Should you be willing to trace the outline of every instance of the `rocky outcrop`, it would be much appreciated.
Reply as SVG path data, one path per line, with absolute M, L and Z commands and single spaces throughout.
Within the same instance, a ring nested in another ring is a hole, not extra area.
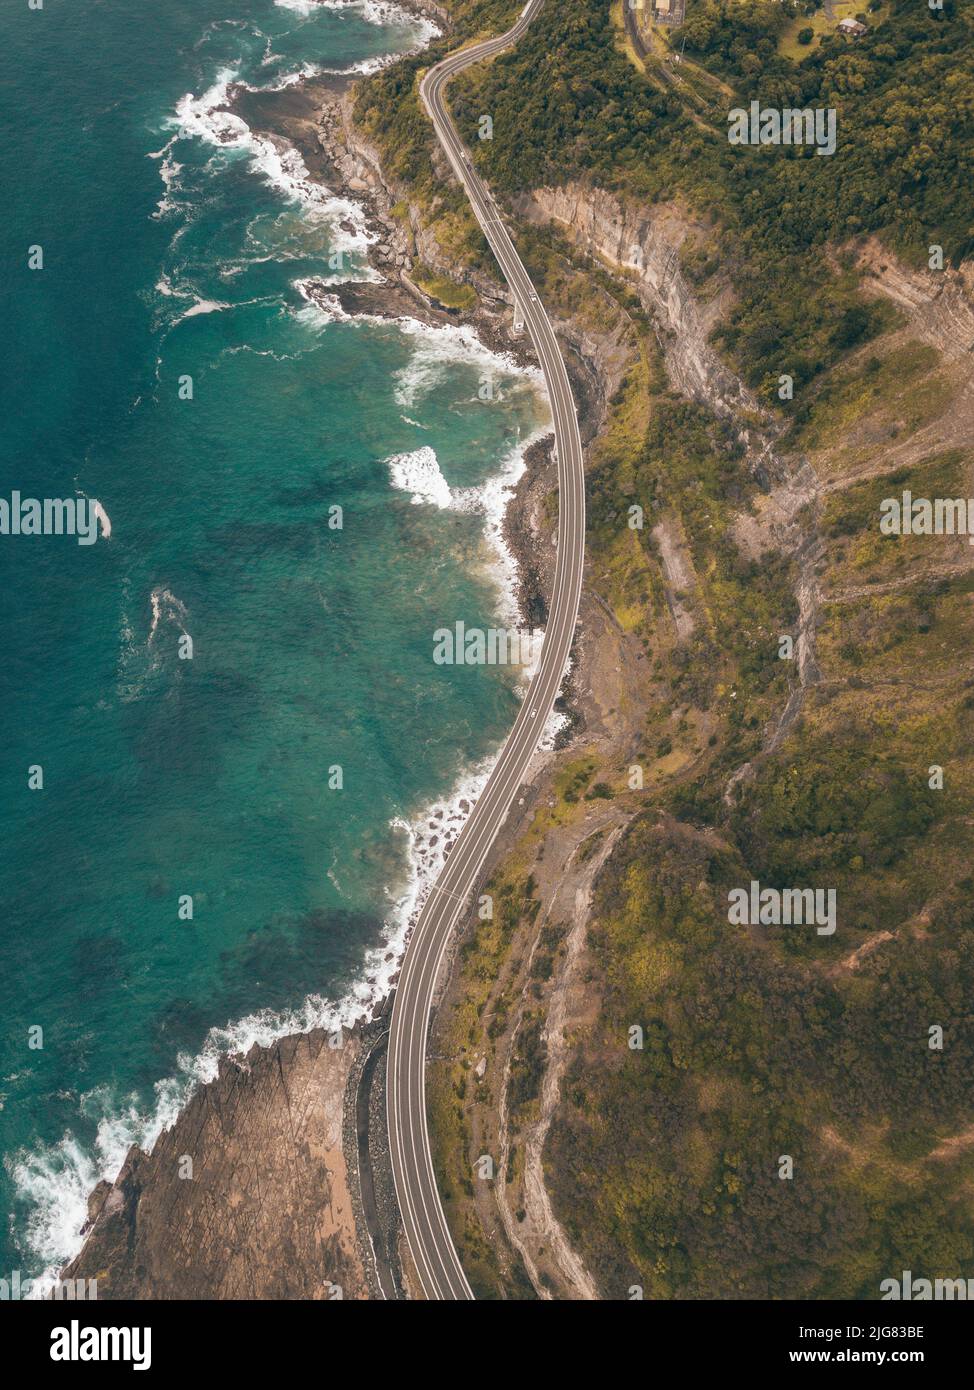
M 413 204 L 406 189 L 384 171 L 379 152 L 353 118 L 354 95 L 347 92 L 322 106 L 318 135 L 323 152 L 332 163 L 344 187 L 354 195 L 370 194 L 372 214 L 382 229 L 382 239 L 375 251 L 379 269 L 410 270 L 416 261 L 459 284 L 468 284 L 476 291 L 485 312 L 502 315 L 513 302 L 506 285 L 490 275 L 465 264 L 445 253 L 435 235 L 435 205 L 430 211 L 432 219 Z M 438 145 L 431 158 L 445 183 L 455 180 Z M 391 212 L 394 207 L 401 213 L 397 217 Z
M 150 1155 L 133 1146 L 114 1184 L 101 1183 L 89 1200 L 90 1231 L 81 1253 L 63 1272 L 62 1279 L 97 1279 L 98 1299 L 305 1299 L 368 1298 L 369 1286 L 351 1207 L 354 1175 L 349 1173 L 342 1145 L 345 1085 L 363 1045 L 359 1033 L 344 1034 L 341 1047 L 332 1046 L 325 1031 L 287 1037 L 268 1048 L 253 1047 L 246 1058 L 222 1059 L 217 1079 L 199 1088 L 171 1129 L 161 1134 Z

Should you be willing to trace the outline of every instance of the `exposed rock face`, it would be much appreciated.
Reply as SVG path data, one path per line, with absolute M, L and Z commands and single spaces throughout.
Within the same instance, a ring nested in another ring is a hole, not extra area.
M 359 1034 L 345 1035 L 341 1049 L 330 1047 L 327 1033 L 316 1031 L 284 1038 L 269 1048 L 253 1047 L 245 1059 L 222 1060 L 217 1079 L 199 1089 L 171 1129 L 160 1136 L 150 1155 L 133 1146 L 114 1185 L 100 1184 L 89 1201 L 90 1234 L 80 1256 L 64 1271 L 63 1278 L 97 1278 L 99 1299 L 293 1299 L 368 1298 L 369 1292 L 355 1231 L 348 1173 L 342 1147 L 344 1097 L 348 1074 L 362 1047 Z
M 815 653 L 815 631 L 820 600 L 817 573 L 822 548 L 813 519 L 802 515 L 815 508 L 820 490 L 816 475 L 804 457 L 783 458 L 775 451 L 780 430 L 751 390 L 720 359 L 708 340 L 711 332 L 728 307 L 732 292 L 727 285 L 706 302 L 697 298 L 680 269 L 679 249 L 694 232 L 707 229 L 673 205 L 633 206 L 598 188 L 570 182 L 563 187 L 539 189 L 517 200 L 517 211 L 531 223 L 556 222 L 574 245 L 588 255 L 627 272 L 647 313 L 652 316 L 672 386 L 733 424 L 764 494 L 757 503 L 757 518 L 742 512 L 736 529 L 744 550 L 780 549 L 795 556 L 797 563 L 796 594 L 800 606 L 796 648 L 799 683 L 780 719 L 766 733 L 766 749 L 776 747 L 800 714 L 805 690 L 820 678 Z M 726 792 L 753 770 L 747 763 L 735 772 Z M 667 547 L 661 546 L 663 563 L 667 566 Z
M 663 340 L 672 385 L 722 415 L 743 411 L 760 415 L 764 413 L 755 397 L 721 361 L 706 340 L 727 305 L 728 290 L 704 304 L 696 300 L 679 267 L 679 249 L 691 231 L 691 223 L 675 209 L 660 205 L 648 209 L 628 207 L 603 190 L 570 183 L 560 188 L 542 188 L 517 201 L 517 211 L 530 222 L 553 220 L 560 223 L 572 242 L 585 252 L 631 272 L 646 309 L 655 315 Z
M 932 345 L 948 359 L 966 361 L 974 347 L 974 260 L 965 261 L 955 270 L 947 268 L 939 272 L 911 270 L 895 259 L 876 238 L 870 238 L 858 250 L 857 265 L 864 275 L 864 287 L 867 292 L 889 298 L 905 312 L 914 334 Z

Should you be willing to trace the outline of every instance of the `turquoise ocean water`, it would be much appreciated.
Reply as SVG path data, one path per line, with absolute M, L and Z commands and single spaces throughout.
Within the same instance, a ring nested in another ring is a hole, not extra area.
M 518 688 L 510 671 L 433 664 L 433 630 L 458 620 L 485 627 L 511 615 L 504 562 L 493 542 L 504 481 L 546 416 L 535 383 L 458 331 L 329 315 L 301 296 L 303 279 L 328 276 L 336 248 L 362 267 L 362 229 L 356 210 L 303 183 L 299 166 L 212 110 L 232 78 L 263 88 L 312 67 L 346 69 L 422 43 L 424 23 L 386 5 L 226 0 L 50 0 L 38 11 L 3 6 L 2 176 L 3 390 L 0 495 L 99 498 L 112 530 L 90 547 L 65 536 L 0 537 L 3 752 L 0 767 L 4 909 L 0 922 L 0 1206 L 6 1214 L 0 1268 L 36 1274 L 73 1253 L 89 1187 L 115 1170 L 131 1140 L 149 1141 L 222 1049 L 352 1013 L 381 988 L 418 891 L 515 714 Z M 477 387 L 484 371 L 494 374 L 502 399 L 484 403 Z M 43 247 L 43 270 L 28 270 L 28 247 Z M 28 789 L 29 767 L 43 768 L 43 789 Z M 180 896 L 193 897 L 192 921 L 179 919 Z

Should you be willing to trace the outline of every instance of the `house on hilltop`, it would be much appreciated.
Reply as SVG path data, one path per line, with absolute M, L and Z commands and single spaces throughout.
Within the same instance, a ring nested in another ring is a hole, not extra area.
M 837 31 L 845 37 L 857 39 L 868 32 L 868 27 L 850 16 L 841 20 L 837 27 Z

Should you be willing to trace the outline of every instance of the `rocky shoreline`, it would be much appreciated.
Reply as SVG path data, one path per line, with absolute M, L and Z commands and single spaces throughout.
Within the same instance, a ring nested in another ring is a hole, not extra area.
M 356 127 L 352 116 L 355 77 L 339 74 L 310 78 L 278 91 L 254 91 L 242 86 L 230 88 L 226 110 L 242 119 L 257 134 L 275 143 L 283 142 L 297 149 L 312 180 L 323 184 L 334 195 L 358 205 L 371 240 L 365 256 L 376 280 L 312 282 L 337 300 L 346 313 L 394 319 L 410 317 L 431 326 L 461 326 L 470 328 L 487 349 L 507 356 L 520 368 L 537 368 L 537 360 L 529 340 L 513 333 L 512 300 L 507 288 L 483 275 L 462 277 L 477 293 L 477 306 L 468 312 L 442 304 L 418 285 L 410 273 L 425 258 L 442 265 L 442 254 L 432 249 L 417 219 L 392 212 L 401 202 L 398 191 L 385 178 L 378 153 Z
M 321 1030 L 285 1037 L 266 1049 L 255 1044 L 245 1057 L 223 1057 L 216 1079 L 201 1086 L 148 1154 L 133 1144 L 114 1183 L 100 1182 L 90 1196 L 83 1249 L 61 1272 L 61 1280 L 98 1279 L 98 1298 L 177 1299 L 242 1298 L 402 1298 L 401 1232 L 386 1144 L 384 1112 L 384 1048 L 391 997 L 367 1021 L 344 1033 L 339 1046 Z M 510 298 L 504 287 L 477 276 L 477 308 L 467 312 L 441 305 L 419 287 L 410 275 L 423 250 L 411 220 L 393 215 L 398 194 L 385 183 L 378 157 L 354 127 L 351 111 L 353 78 L 337 75 L 310 78 L 274 92 L 232 88 L 227 108 L 276 145 L 297 147 L 311 178 L 361 208 L 370 237 L 368 258 L 375 280 L 336 283 L 323 279 L 302 286 L 309 300 L 326 295 L 346 313 L 470 328 L 487 348 L 523 367 L 538 366 L 529 342 L 514 335 Z M 525 469 L 507 508 L 502 534 L 517 564 L 517 603 L 526 624 L 543 626 L 554 565 L 554 535 L 544 536 L 544 503 L 556 480 L 553 439 L 549 434 L 525 451 Z M 407 6 L 443 23 L 447 16 L 435 7 Z
M 255 1044 L 245 1057 L 222 1057 L 217 1078 L 197 1090 L 172 1127 L 161 1134 L 148 1155 L 133 1144 L 113 1185 L 102 1181 L 90 1196 L 85 1247 L 61 1274 L 62 1280 L 96 1280 L 98 1300 L 359 1299 L 370 1297 L 369 1268 L 353 1215 L 358 1176 L 345 1145 L 346 1087 L 366 1046 L 367 1033 L 359 1028 L 331 1036 L 320 1029 L 283 1038 L 267 1049 Z
M 351 317 L 366 315 L 393 320 L 410 318 L 434 327 L 468 327 L 488 350 L 508 358 L 520 369 L 538 369 L 537 359 L 529 340 L 513 332 L 513 301 L 506 287 L 482 275 L 471 277 L 451 266 L 477 293 L 477 306 L 468 312 L 442 305 L 418 286 L 410 273 L 429 248 L 413 217 L 396 216 L 392 210 L 401 202 L 398 190 L 385 178 L 379 157 L 352 119 L 355 77 L 338 74 L 308 79 L 278 91 L 256 92 L 241 86 L 230 89 L 227 110 L 245 120 L 254 132 L 275 142 L 285 142 L 298 150 L 312 179 L 323 183 L 333 195 L 357 204 L 371 239 L 366 256 L 375 280 L 307 280 L 302 287 L 307 298 L 329 310 L 335 301 Z M 518 569 L 517 599 L 524 623 L 535 626 L 543 622 L 545 578 L 550 578 L 554 563 L 535 523 L 537 508 L 526 504 L 530 494 L 554 487 L 553 436 L 525 451 L 525 471 L 508 506 L 503 532 Z M 443 23 L 446 14 L 436 8 L 415 4 L 407 7 Z M 573 371 L 573 382 L 589 397 L 593 382 L 574 380 L 584 373 Z M 441 252 L 429 257 L 442 266 Z

